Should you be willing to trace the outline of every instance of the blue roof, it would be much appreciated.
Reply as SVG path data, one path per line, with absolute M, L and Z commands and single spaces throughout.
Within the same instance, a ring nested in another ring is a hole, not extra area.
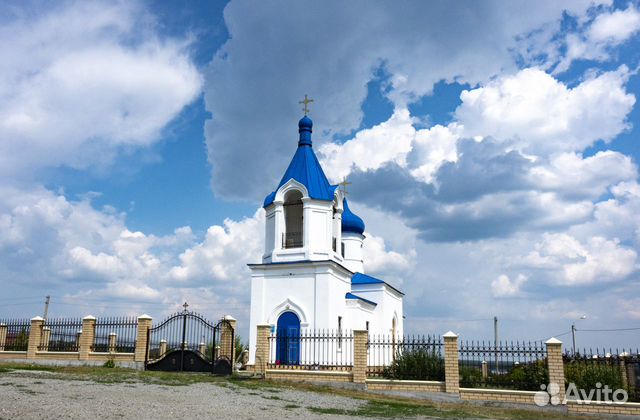
M 354 294 L 348 292 L 345 296 L 346 299 L 360 300 L 375 306 L 377 306 L 377 303 L 374 302 L 363 298 Z
M 342 215 L 342 232 L 352 232 L 360 234 L 364 234 L 363 233 L 365 229 L 365 225 L 362 219 L 351 211 L 349 207 L 346 199 L 344 199 L 343 202 L 344 209 Z
M 404 295 L 404 293 L 399 290 L 391 285 L 382 280 L 359 272 L 355 272 L 351 278 L 351 284 L 385 284 L 400 294 Z
M 368 275 L 358 272 L 357 272 L 352 276 L 351 280 L 351 284 L 370 284 L 385 283 L 384 281 Z
M 263 207 L 267 207 L 272 204 L 275 198 L 275 192 L 292 178 L 305 186 L 309 194 L 310 198 L 318 200 L 333 201 L 335 190 L 338 185 L 331 185 L 323 171 L 317 158 L 312 148 L 311 136 L 312 128 L 312 123 L 311 119 L 305 116 L 299 121 L 299 129 L 300 137 L 297 150 L 285 173 L 275 191 L 269 194 L 264 200 Z

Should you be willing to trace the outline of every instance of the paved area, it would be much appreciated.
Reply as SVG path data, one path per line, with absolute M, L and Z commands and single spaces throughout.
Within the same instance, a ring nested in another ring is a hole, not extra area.
M 56 379 L 48 372 L 18 372 L 0 374 L 0 419 L 207 419 L 211 418 L 228 419 L 297 419 L 303 417 L 307 419 L 346 419 L 350 417 L 310 412 L 310 407 L 336 407 L 349 410 L 358 408 L 364 401 L 334 395 L 267 387 L 256 389 L 232 386 L 227 383 L 202 383 L 180 386 L 159 385 L 144 383 L 96 383 L 92 381 L 64 379 Z
M 383 401 L 354 398 L 361 394 L 341 393 L 337 391 L 321 392 L 254 381 L 235 381 L 210 377 L 186 377 L 176 373 L 166 377 L 155 375 L 138 375 L 133 372 L 113 376 L 104 369 L 82 374 L 45 371 L 0 369 L 0 420 L 63 419 L 213 419 L 311 419 L 390 418 L 416 418 L 427 419 L 456 418 L 473 419 L 479 417 L 487 419 L 496 418 L 510 419 L 546 418 L 567 419 L 563 413 L 507 410 L 496 411 L 491 408 L 452 403 L 441 409 L 430 404 L 417 406 L 399 402 L 396 398 L 409 395 L 388 396 Z

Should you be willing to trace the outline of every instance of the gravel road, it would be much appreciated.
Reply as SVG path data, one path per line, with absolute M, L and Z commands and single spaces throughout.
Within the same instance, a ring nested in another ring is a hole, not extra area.
M 0 419 L 180 419 L 208 419 L 212 418 L 227 419 L 348 419 L 348 416 L 328 415 L 309 411 L 308 407 L 331 407 L 350 410 L 359 408 L 363 401 L 335 395 L 280 388 L 265 388 L 251 389 L 223 382 L 219 383 L 200 383 L 184 386 L 172 386 L 141 383 L 98 383 L 84 380 L 58 379 L 51 372 L 15 371 L 0 375 Z

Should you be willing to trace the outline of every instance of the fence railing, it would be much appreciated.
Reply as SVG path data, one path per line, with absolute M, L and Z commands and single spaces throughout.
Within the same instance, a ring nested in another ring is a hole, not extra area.
M 38 350 L 42 351 L 57 352 L 75 352 L 79 351 L 80 335 L 82 331 L 82 318 L 59 318 L 57 319 L 50 319 L 45 322 L 42 333 L 41 343 Z
M 430 335 L 395 336 L 391 335 L 370 335 L 368 343 L 367 366 L 367 375 L 371 377 L 383 377 L 397 379 L 420 380 L 444 380 L 444 369 L 443 344 L 440 336 Z
M 269 368 L 276 368 L 323 370 L 351 370 L 353 363 L 353 334 L 350 330 L 342 332 L 335 330 L 305 330 L 293 333 L 282 331 L 269 336 L 270 346 Z
M 493 343 L 466 341 L 460 344 L 459 349 L 460 383 L 461 387 L 482 388 L 496 388 L 539 391 L 541 384 L 547 384 L 549 376 L 548 372 L 546 348 L 542 342 L 499 342 L 497 346 Z
M 94 352 L 129 353 L 135 353 L 137 327 L 138 323 L 136 317 L 109 317 L 107 318 L 97 318 L 95 326 L 95 333 L 94 342 L 91 349 Z
M 640 402 L 640 354 L 639 349 L 632 350 L 606 349 L 585 349 L 575 354 L 566 352 L 563 356 L 567 391 L 573 383 L 576 390 L 584 390 L 587 394 L 592 390 L 602 389 L 606 384 L 610 390 L 623 389 L 628 393 L 629 401 Z
M 0 322 L 0 351 L 27 351 L 31 323 L 29 319 L 2 319 Z

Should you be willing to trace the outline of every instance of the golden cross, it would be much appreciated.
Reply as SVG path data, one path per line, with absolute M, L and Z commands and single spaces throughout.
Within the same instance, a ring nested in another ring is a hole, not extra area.
M 304 104 L 304 108 L 303 109 L 305 117 L 309 112 L 308 105 L 308 104 L 314 101 L 313 99 L 309 99 L 307 96 L 307 94 L 305 94 L 305 96 L 304 100 L 298 102 L 301 104 Z
M 344 193 L 345 197 L 348 193 L 347 192 L 347 185 L 351 185 L 352 183 L 347 181 L 347 178 L 345 177 L 343 177 L 343 181 L 338 185 L 342 186 L 343 195 Z

